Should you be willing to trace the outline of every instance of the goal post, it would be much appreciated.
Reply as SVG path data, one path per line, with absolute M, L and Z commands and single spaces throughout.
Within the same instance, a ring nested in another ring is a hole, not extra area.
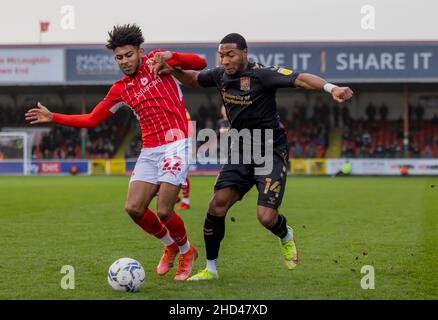
M 31 164 L 31 152 L 29 142 L 29 133 L 25 132 L 0 132 L 0 175 L 14 175 L 21 174 L 26 175 L 30 174 Z

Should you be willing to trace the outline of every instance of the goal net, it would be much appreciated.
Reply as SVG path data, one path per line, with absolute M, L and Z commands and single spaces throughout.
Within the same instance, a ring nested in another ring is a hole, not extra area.
M 24 132 L 0 132 L 0 174 L 5 175 L 13 175 L 22 174 L 26 175 L 30 173 L 31 163 L 31 152 L 30 147 L 28 141 L 28 133 Z

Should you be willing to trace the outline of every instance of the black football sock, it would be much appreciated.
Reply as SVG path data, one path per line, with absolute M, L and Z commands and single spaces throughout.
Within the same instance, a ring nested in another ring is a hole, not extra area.
M 273 227 L 269 228 L 268 228 L 273 234 L 277 236 L 281 239 L 283 239 L 287 234 L 288 233 L 287 224 L 286 218 L 281 214 L 279 214 L 278 217 L 277 221 Z
M 225 231 L 225 217 L 219 217 L 211 215 L 208 212 L 204 224 L 204 237 L 206 248 L 206 256 L 208 260 L 212 260 L 217 259 L 219 251 L 220 243 L 224 237 Z

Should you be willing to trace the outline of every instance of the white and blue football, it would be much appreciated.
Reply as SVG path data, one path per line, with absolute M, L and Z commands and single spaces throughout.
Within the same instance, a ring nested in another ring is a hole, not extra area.
M 114 262 L 109 268 L 107 277 L 109 285 L 116 291 L 129 292 L 136 292 L 143 286 L 145 278 L 145 273 L 143 268 L 139 262 L 134 259 L 128 258 L 121 258 Z

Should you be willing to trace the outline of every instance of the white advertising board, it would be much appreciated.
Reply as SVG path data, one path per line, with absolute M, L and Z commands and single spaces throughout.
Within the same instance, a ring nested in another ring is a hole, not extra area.
M 0 84 L 4 85 L 39 84 L 51 84 L 64 83 L 65 77 L 64 49 L 55 48 L 18 48 L 14 49 L 0 49 Z

